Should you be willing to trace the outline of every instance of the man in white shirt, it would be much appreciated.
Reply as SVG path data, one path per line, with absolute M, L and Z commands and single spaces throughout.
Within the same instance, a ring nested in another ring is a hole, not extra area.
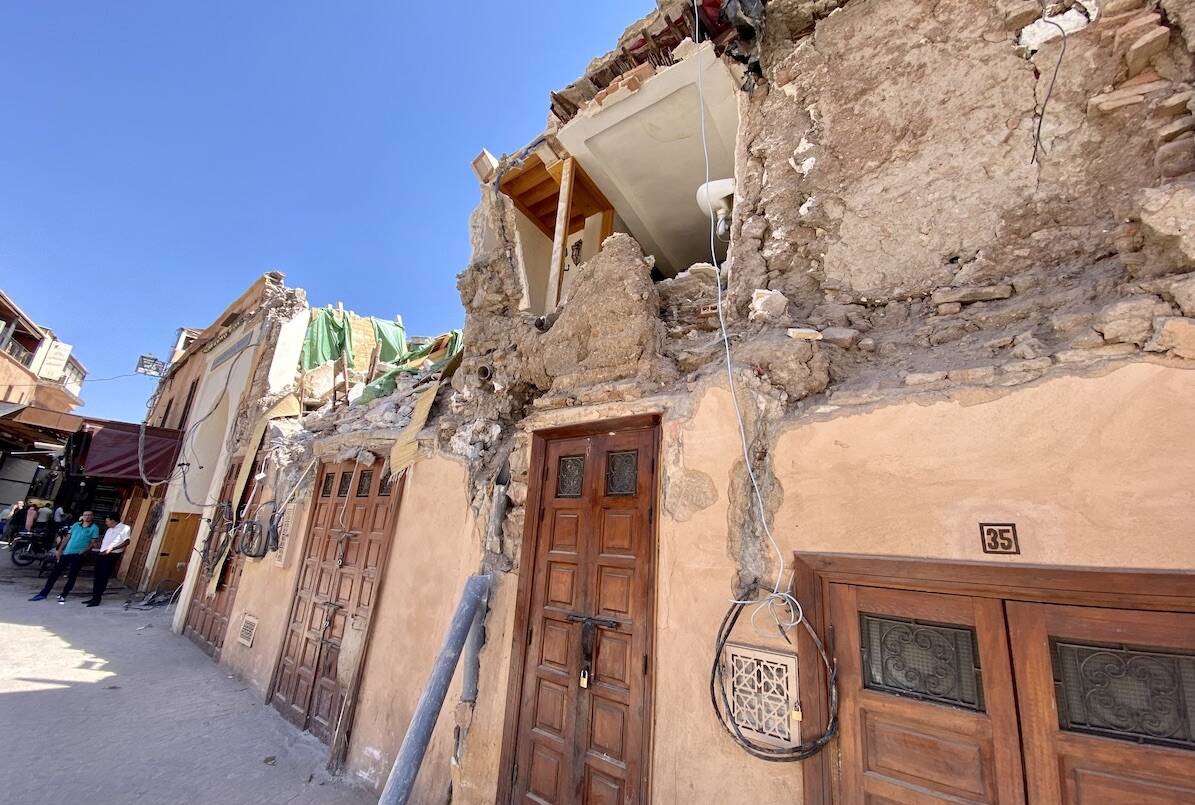
M 122 557 L 124 550 L 131 538 L 131 530 L 128 525 L 121 523 L 116 514 L 110 514 L 105 517 L 106 530 L 96 557 L 93 587 L 91 598 L 84 602 L 87 607 L 98 606 L 112 574 Z

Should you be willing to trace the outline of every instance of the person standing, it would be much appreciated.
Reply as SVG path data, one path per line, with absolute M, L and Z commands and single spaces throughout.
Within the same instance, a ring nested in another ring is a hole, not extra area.
M 31 501 L 27 504 L 24 531 L 32 531 L 39 509 L 39 508 L 35 502 Z
M 66 570 L 67 580 L 62 592 L 57 599 L 58 603 L 65 604 L 67 596 L 72 590 L 79 572 L 84 555 L 99 538 L 98 527 L 92 522 L 93 516 L 92 511 L 85 511 L 78 522 L 71 527 L 69 535 L 64 545 L 59 547 L 57 553 L 57 561 L 40 593 L 28 599 L 34 601 L 46 599 L 60 575 Z
M 67 515 L 61 504 L 53 511 L 53 518 L 56 529 L 61 527 L 66 523 Z
M 50 533 L 52 527 L 51 522 L 53 513 L 48 503 L 39 508 L 35 520 L 36 528 L 39 534 L 45 535 Z
M 96 558 L 95 571 L 91 598 L 84 602 L 87 607 L 94 607 L 99 605 L 115 567 L 119 564 L 125 548 L 131 537 L 131 530 L 128 525 L 122 523 L 116 514 L 110 514 L 105 517 L 106 530 Z
M 23 522 L 25 516 L 23 500 L 19 500 L 11 505 L 4 531 L 4 538 L 6 542 L 11 542 L 16 533 L 20 528 Z

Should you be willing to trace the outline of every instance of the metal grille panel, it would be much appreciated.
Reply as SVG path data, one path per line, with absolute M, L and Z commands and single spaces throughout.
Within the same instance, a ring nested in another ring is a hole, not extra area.
M 731 716 L 741 731 L 761 742 L 784 748 L 795 746 L 799 743 L 799 730 L 794 719 L 797 677 L 796 660 L 794 656 L 729 643 L 726 648 L 726 660 L 730 677 Z
M 359 476 L 356 491 L 356 497 L 369 497 L 372 483 L 373 470 L 362 470 Z
M 637 450 L 610 452 L 606 458 L 607 463 L 606 472 L 606 495 L 610 496 L 625 495 L 634 495 L 637 490 Z
M 337 497 L 347 497 L 352 483 L 353 471 L 346 471 L 341 473 L 338 485 L 337 492 Z
M 564 456 L 559 459 L 558 466 L 556 496 L 560 498 L 581 498 L 583 483 L 585 456 Z
M 334 473 L 326 473 L 323 478 L 321 492 L 321 497 L 327 497 L 331 496 L 332 489 L 335 477 Z
M 1051 637 L 1051 644 L 1060 727 L 1065 730 L 1092 734 L 1136 742 L 1195 749 L 1195 709 L 1189 705 L 1195 701 L 1195 655 L 1120 645 L 1082 644 Z
M 964 625 L 924 623 L 916 620 L 860 613 L 860 618 L 864 687 L 892 694 L 979 711 L 984 711 L 981 672 L 974 629 Z

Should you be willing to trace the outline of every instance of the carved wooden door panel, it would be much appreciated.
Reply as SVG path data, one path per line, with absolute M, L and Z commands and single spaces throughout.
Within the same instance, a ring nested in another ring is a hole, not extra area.
M 218 658 L 224 641 L 243 566 L 244 559 L 233 544 L 228 547 L 228 556 L 223 562 L 209 568 L 207 562 L 201 564 L 183 632 L 212 657 Z M 231 502 L 241 463 L 231 461 L 221 488 L 219 500 L 240 507 L 240 501 Z M 225 538 L 224 531 L 227 525 L 223 511 L 218 506 L 208 538 L 209 545 L 213 546 Z M 209 596 L 210 580 L 216 571 L 220 575 L 214 594 Z M 198 557 L 192 555 L 191 560 L 199 561 Z
M 1008 602 L 1007 609 L 1025 740 L 1025 758 L 1030 801 L 1046 803 L 1141 803 L 1148 805 L 1195 803 L 1195 615 Z
M 650 721 L 650 648 L 653 623 L 654 541 L 652 528 L 655 475 L 656 430 L 642 429 L 549 441 L 541 471 L 542 494 L 533 565 L 525 571 L 533 574 L 526 650 L 516 733 L 513 802 L 616 804 L 639 803 L 645 801 Z
M 288 719 L 328 743 L 335 732 L 344 701 L 348 679 L 341 679 L 342 649 L 356 635 L 364 636 L 371 614 L 390 539 L 394 494 L 394 480 L 377 465 L 370 467 L 350 462 L 322 466 L 288 629 L 280 660 L 272 703 Z M 362 648 L 360 641 L 352 640 L 356 652 Z
M 1017 714 L 1002 603 L 998 600 L 882 589 L 836 584 L 830 586 L 831 617 L 835 627 L 839 667 L 842 775 L 839 801 L 845 803 L 1025 803 Z

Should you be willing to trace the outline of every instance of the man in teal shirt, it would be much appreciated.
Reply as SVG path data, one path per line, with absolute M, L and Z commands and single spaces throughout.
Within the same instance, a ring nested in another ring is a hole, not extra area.
M 69 535 L 64 545 L 58 547 L 58 560 L 50 574 L 42 590 L 29 600 L 34 601 L 45 600 L 62 572 L 67 571 L 67 580 L 62 592 L 57 599 L 58 603 L 64 604 L 75 583 L 85 553 L 90 550 L 99 538 L 98 528 L 93 522 L 93 512 L 86 511 L 81 514 L 80 521 L 71 526 Z

